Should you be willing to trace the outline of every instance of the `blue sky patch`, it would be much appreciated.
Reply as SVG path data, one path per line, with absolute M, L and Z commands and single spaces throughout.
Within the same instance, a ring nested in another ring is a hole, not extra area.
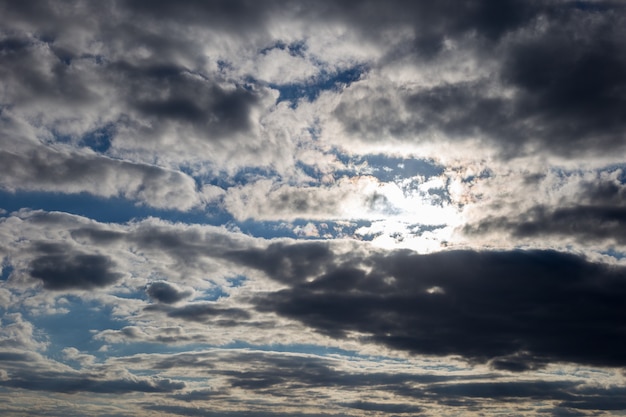
M 269 86 L 279 91 L 279 97 L 277 102 L 287 101 L 291 102 L 293 107 L 297 106 L 297 101 L 304 98 L 308 101 L 312 101 L 316 99 L 322 91 L 331 90 L 348 86 L 354 82 L 359 80 L 366 71 L 366 68 L 362 66 L 357 66 L 351 68 L 339 71 L 335 73 L 330 73 L 323 71 L 310 82 L 293 84 L 276 84 L 270 83 Z
M 106 153 L 111 146 L 112 141 L 115 134 L 115 125 L 111 124 L 105 126 L 88 133 L 81 138 L 79 144 L 90 148 L 96 152 L 101 153 Z
M 128 321 L 118 318 L 114 318 L 111 314 L 112 308 L 92 301 L 87 301 L 75 296 L 67 295 L 63 297 L 70 303 L 65 303 L 60 306 L 71 311 L 66 314 L 40 315 L 28 317 L 37 328 L 45 330 L 45 334 L 51 343 L 47 353 L 51 358 L 62 360 L 61 352 L 62 347 L 74 347 L 83 352 L 94 354 L 102 346 L 103 342 L 94 340 L 92 330 L 120 329 L 128 325 Z
M 152 216 L 162 218 L 173 222 L 182 221 L 198 224 L 221 224 L 233 218 L 221 209 L 217 205 L 210 205 L 204 210 L 194 209 L 187 212 L 172 210 L 162 210 L 153 208 L 119 197 L 108 198 L 98 197 L 86 193 L 72 194 L 18 191 L 14 193 L 0 190 L 0 207 L 10 213 L 25 208 L 34 210 L 59 211 L 87 217 L 102 222 L 123 223 Z

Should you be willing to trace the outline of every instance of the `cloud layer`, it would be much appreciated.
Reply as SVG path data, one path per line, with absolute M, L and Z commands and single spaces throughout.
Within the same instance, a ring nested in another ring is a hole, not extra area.
M 616 415 L 624 410 L 626 267 L 624 161 L 626 117 L 626 8 L 617 2 L 553 0 L 384 1 L 123 1 L 104 3 L 53 0 L 0 2 L 0 393 L 1 415 L 218 416 Z

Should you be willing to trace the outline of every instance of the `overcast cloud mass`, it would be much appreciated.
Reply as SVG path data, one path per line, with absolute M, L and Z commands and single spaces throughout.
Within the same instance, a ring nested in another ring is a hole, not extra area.
M 4 416 L 223 416 L 227 417 L 438 416 L 626 416 L 626 3 L 600 0 L 325 1 L 160 1 L 0 1 L 0 413 Z

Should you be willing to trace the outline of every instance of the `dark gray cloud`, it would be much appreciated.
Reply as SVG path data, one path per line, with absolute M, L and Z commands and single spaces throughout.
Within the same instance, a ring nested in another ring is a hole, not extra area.
M 162 303 L 169 304 L 178 302 L 188 297 L 192 294 L 191 291 L 182 291 L 175 286 L 165 281 L 157 281 L 149 284 L 146 288 L 146 292 L 150 298 Z
M 99 228 L 82 227 L 72 230 L 70 233 L 73 238 L 77 240 L 82 239 L 86 239 L 99 245 L 104 245 L 111 244 L 124 239 L 127 235 L 125 232 L 115 231 Z M 46 213 L 45 217 L 49 217 L 50 213 Z
M 365 333 L 371 341 L 415 353 L 434 355 L 458 355 L 471 361 L 490 362 L 496 368 L 517 371 L 533 369 L 549 362 L 569 362 L 608 366 L 625 366 L 626 356 L 618 346 L 626 340 L 622 327 L 626 317 L 621 307 L 626 300 L 626 269 L 590 262 L 579 256 L 551 251 L 522 251 L 500 252 L 452 251 L 420 255 L 405 250 L 360 257 L 333 256 L 325 244 L 271 246 L 266 256 L 256 252 L 235 254 L 240 261 L 263 270 L 271 277 L 286 284 L 289 288 L 257 298 L 257 310 L 275 313 L 301 321 L 322 333 L 335 337 L 345 337 L 348 332 Z
M 579 390 L 578 395 L 568 399 L 559 404 L 562 407 L 586 410 L 603 410 L 607 411 L 620 410 L 626 410 L 626 388 L 621 387 L 611 387 L 607 388 L 597 387 L 588 387 Z
M 490 41 L 485 44 L 474 43 L 476 56 L 488 64 L 493 58 L 500 63 L 487 76 L 469 81 L 444 82 L 418 89 L 406 89 L 401 85 L 383 85 L 378 88 L 365 81 L 352 86 L 356 95 L 349 92 L 334 113 L 345 129 L 356 137 L 377 142 L 382 136 L 412 141 L 419 137 L 442 133 L 449 139 L 481 138 L 496 146 L 505 157 L 515 157 L 532 147 L 533 151 L 574 158 L 584 155 L 609 155 L 618 149 L 623 149 L 624 137 L 626 70 L 626 55 L 624 51 L 624 7 L 614 2 L 579 3 L 569 2 L 462 2 L 457 13 L 449 13 L 449 5 L 433 6 L 415 6 L 419 11 L 412 13 L 413 7 L 394 9 L 391 13 L 407 12 L 405 17 L 399 17 L 400 22 L 428 20 L 423 26 L 416 25 L 415 42 L 420 46 L 416 48 L 434 56 L 443 52 L 444 37 L 457 41 L 464 39 L 461 35 L 473 31 Z M 410 48 L 399 53 L 404 58 L 418 52 Z M 509 95 L 492 93 L 504 89 L 515 92 Z M 499 16 L 503 19 L 482 19 L 487 16 Z M 358 104 L 352 101 L 358 96 L 364 99 Z M 380 62 L 382 69 L 392 61 Z M 415 59 L 416 65 L 423 63 L 423 59 Z M 406 111 L 411 117 L 402 116 Z
M 185 383 L 164 379 L 107 379 L 101 376 L 84 373 L 38 372 L 28 372 L 0 381 L 0 386 L 38 391 L 44 391 L 60 393 L 71 393 L 84 392 L 108 394 L 122 394 L 134 392 L 155 393 L 165 393 L 172 392 L 185 388 Z
M 132 0 L 123 4 L 122 8 L 129 11 L 132 17 L 140 19 L 174 21 L 183 21 L 191 24 L 214 27 L 227 31 L 246 33 L 248 31 L 263 29 L 263 25 L 276 9 L 288 6 L 293 3 L 282 1 L 270 1 L 260 4 L 243 0 L 227 1 L 222 0 L 206 2 L 205 1 L 187 0 L 176 6 L 166 1 L 160 1 Z
M 625 100 L 626 78 L 626 54 L 624 54 L 623 7 L 617 6 L 589 14 L 577 9 L 569 13 L 562 11 L 554 19 L 554 23 L 540 36 L 520 41 L 509 48 L 501 75 L 504 81 L 519 89 L 520 94 L 515 103 L 515 110 L 518 120 L 534 120 L 534 129 L 523 133 L 539 136 L 547 149 L 560 154 L 576 154 L 580 149 L 587 150 L 592 149 L 599 153 L 621 147 L 623 143 L 624 120 L 626 120 Z
M 303 12 L 312 12 L 314 17 L 339 20 L 349 24 L 360 32 L 365 39 L 377 38 L 381 31 L 407 26 L 415 30 L 416 36 L 412 43 L 396 53 L 411 53 L 418 54 L 422 57 L 431 57 L 442 50 L 445 37 L 454 37 L 469 33 L 475 33 L 487 40 L 493 41 L 498 39 L 508 32 L 516 29 L 528 22 L 534 17 L 548 9 L 549 2 L 526 2 L 518 0 L 494 1 L 470 1 L 462 2 L 448 1 L 421 3 L 408 0 L 398 0 L 389 2 L 369 1 L 360 1 L 324 2 L 322 6 L 317 5 Z
M 622 243 L 626 242 L 626 207 L 602 206 L 582 206 L 550 208 L 543 206 L 538 206 L 516 217 L 492 217 L 482 220 L 477 224 L 464 225 L 464 233 L 471 235 L 502 231 L 507 232 L 518 238 L 533 238 L 553 236 L 571 237 L 581 242 L 600 241 L 611 241 Z
M 115 272 L 116 265 L 109 257 L 98 254 L 85 254 L 74 250 L 63 245 L 42 243 L 35 245 L 38 253 L 30 263 L 29 273 L 32 277 L 41 280 L 45 289 L 54 290 L 69 290 L 73 289 L 88 290 L 109 286 L 114 284 L 122 277 L 121 273 Z
M 358 402 L 340 404 L 346 407 L 360 410 L 369 411 L 377 411 L 387 413 L 405 414 L 408 413 L 420 413 L 423 409 L 417 406 L 412 405 L 403 403 L 379 403 L 363 401 L 356 401 Z
M 179 307 L 168 306 L 160 304 L 151 305 L 145 308 L 145 311 L 164 311 L 169 317 L 178 318 L 188 321 L 201 322 L 209 322 L 220 325 L 229 326 L 235 326 L 241 324 L 242 321 L 247 320 L 251 317 L 247 311 L 239 308 L 234 308 L 224 307 L 212 302 L 199 302 L 187 304 Z
M 324 1 L 310 2 L 276 1 L 265 2 L 261 5 L 244 1 L 227 2 L 223 1 L 206 2 L 186 1 L 177 8 L 164 1 L 153 2 L 140 0 L 125 3 L 123 7 L 139 20 L 158 21 L 176 21 L 183 20 L 193 25 L 209 25 L 224 31 L 237 33 L 241 36 L 267 31 L 267 27 L 279 12 L 291 19 L 322 23 L 331 21 L 346 24 L 366 39 L 378 42 L 377 36 L 382 31 L 407 26 L 416 30 L 416 38 L 408 48 L 410 52 L 429 57 L 441 50 L 445 36 L 459 36 L 466 33 L 477 33 L 485 39 L 493 41 L 498 39 L 508 32 L 528 23 L 532 18 L 549 9 L 550 2 L 526 2 L 518 0 L 494 1 L 475 1 L 463 2 L 445 1 L 434 3 L 425 3 L 400 0 L 387 2 L 371 1 Z M 450 13 L 453 7 L 456 13 Z
M 527 381 L 519 382 L 492 381 L 486 382 L 482 381 L 476 382 L 472 381 L 463 383 L 443 385 L 431 386 L 427 389 L 432 393 L 446 399 L 457 398 L 482 398 L 486 399 L 507 398 L 513 399 L 530 398 L 537 400 L 546 399 L 570 399 L 576 397 L 573 393 L 580 384 L 569 381 L 565 382 L 551 381 Z
M 556 410 L 550 410 L 551 415 L 586 415 L 575 410 L 625 410 L 626 406 L 623 399 L 624 388 L 619 386 L 607 387 L 601 387 L 589 386 L 570 381 L 561 382 L 557 381 L 522 381 L 506 382 L 502 381 L 490 382 L 465 382 L 449 384 L 434 385 L 427 387 L 427 392 L 434 398 L 448 402 L 457 400 L 461 403 L 474 400 L 496 400 L 519 401 L 525 399 L 531 399 L 535 401 L 549 400 L 556 402 L 557 406 Z
M 0 352 L 0 362 L 6 361 L 11 362 L 26 362 L 33 361 L 37 357 L 29 353 L 6 352 Z
M 334 116 L 338 118 L 346 130 L 353 135 L 372 141 L 378 141 L 381 136 L 390 136 L 397 139 L 414 140 L 415 135 L 423 135 L 442 131 L 448 139 L 463 139 L 479 132 L 505 148 L 514 147 L 517 151 L 519 142 L 528 139 L 527 132 L 518 130 L 525 120 L 518 119 L 512 114 L 514 102 L 498 97 L 487 97 L 482 94 L 490 87 L 486 81 L 472 81 L 439 85 L 411 92 L 392 92 L 393 100 L 399 98 L 399 102 L 393 102 L 391 96 L 383 96 L 366 83 L 353 87 L 355 94 L 366 94 L 365 102 L 354 105 L 351 90 L 334 111 Z M 408 112 L 412 116 L 408 118 L 402 116 L 402 112 Z
M 516 238 L 563 237 L 571 238 L 581 243 L 591 242 L 596 243 L 601 241 L 623 244 L 626 240 L 626 187 L 618 180 L 581 181 L 576 191 L 562 197 L 558 204 L 537 205 L 523 212 L 511 213 L 507 216 L 499 215 L 489 215 L 473 223 L 466 224 L 463 228 L 463 232 L 469 236 L 502 232 L 510 234 Z
M 205 75 L 191 72 L 183 68 L 170 65 L 137 66 L 126 62 L 117 62 L 109 65 L 108 69 L 114 85 L 121 83 L 125 88 L 128 106 L 139 113 L 138 121 L 150 121 L 150 129 L 157 132 L 169 122 L 192 126 L 197 134 L 209 140 L 231 136 L 235 134 L 248 132 L 251 128 L 250 114 L 261 98 L 254 89 L 222 82 L 218 79 L 207 79 Z
M 229 251 L 224 255 L 232 260 L 262 270 L 271 277 L 284 283 L 291 284 L 296 280 L 303 280 L 308 276 L 314 276 L 320 273 L 325 267 L 333 262 L 333 253 L 329 244 L 318 242 L 307 242 L 296 245 L 287 245 L 280 243 L 272 243 L 265 248 L 256 250 L 244 249 L 237 251 Z
M 210 408 L 194 407 L 167 405 L 146 405 L 144 408 L 148 410 L 184 416 L 223 417 L 263 417 L 267 416 L 286 417 L 327 417 L 332 416 L 345 417 L 345 415 L 339 414 L 319 413 L 283 412 L 276 410 L 248 411 L 216 411 Z
M 426 374 L 413 374 L 401 372 L 392 373 L 380 372 L 352 372 L 336 369 L 334 361 L 318 357 L 295 355 L 265 354 L 253 352 L 225 356 L 222 360 L 231 363 L 253 363 L 255 367 L 238 370 L 214 370 L 227 377 L 232 387 L 267 393 L 277 396 L 286 395 L 285 390 L 296 390 L 302 388 L 321 388 L 330 386 L 340 388 L 368 388 L 380 387 L 387 390 L 400 391 L 409 383 L 420 384 L 448 381 L 456 379 L 455 377 Z

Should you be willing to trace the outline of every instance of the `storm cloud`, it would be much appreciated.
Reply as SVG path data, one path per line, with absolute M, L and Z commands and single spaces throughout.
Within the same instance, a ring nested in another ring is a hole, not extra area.
M 540 238 L 553 239 L 565 239 L 583 245 L 599 243 L 623 244 L 626 209 L 625 187 L 622 183 L 623 172 L 619 169 L 609 171 L 600 176 L 574 178 L 560 186 L 550 186 L 550 180 L 542 179 L 554 190 L 556 198 L 537 205 L 531 203 L 528 208 L 504 213 L 493 213 L 488 210 L 475 221 L 463 225 L 463 232 L 469 236 L 486 236 L 502 234 L 512 236 L 520 241 Z M 540 182 L 530 181 L 535 188 L 545 187 Z M 559 191 L 559 187 L 567 187 L 567 193 Z
M 425 255 L 399 251 L 362 257 L 331 256 L 324 245 L 282 247 L 278 261 L 267 255 L 265 262 L 253 261 L 270 276 L 287 284 L 289 288 L 257 298 L 257 310 L 271 311 L 300 321 L 320 332 L 336 337 L 346 337 L 349 332 L 363 333 L 365 339 L 397 349 L 427 355 L 457 355 L 473 362 L 490 362 L 495 368 L 522 371 L 553 362 L 569 362 L 605 366 L 623 366 L 626 359 L 619 347 L 626 336 L 619 325 L 626 319 L 621 309 L 626 297 L 626 271 L 621 267 L 592 263 L 579 256 L 551 251 L 513 251 L 507 252 L 447 251 Z M 315 269 L 306 264 L 316 258 Z
M 178 302 L 191 295 L 191 291 L 183 291 L 179 289 L 175 286 L 165 281 L 158 281 L 149 284 L 146 289 L 146 293 L 153 299 L 166 304 L 170 304 Z
M 182 389 L 185 385 L 183 383 L 166 380 L 132 380 L 128 379 L 124 380 L 108 380 L 104 379 L 90 378 L 86 375 L 45 374 L 43 375 L 29 375 L 28 378 L 16 378 L 6 381 L 0 381 L 0 385 L 13 388 L 17 388 L 40 391 L 46 391 L 64 393 L 86 392 L 110 394 L 123 394 L 131 392 L 161 393 L 170 392 Z
M 61 245 L 49 244 L 39 244 L 38 248 L 41 255 L 35 257 L 30 264 L 30 275 L 34 278 L 41 280 L 45 289 L 54 290 L 69 290 L 73 289 L 88 290 L 106 287 L 112 285 L 121 278 L 122 274 L 115 272 L 115 263 L 107 256 L 96 254 L 87 254 L 69 250 Z
M 164 311 L 169 317 L 183 319 L 181 320 L 200 322 L 208 322 L 213 318 L 215 323 L 230 326 L 234 326 L 241 323 L 237 322 L 251 318 L 250 314 L 244 310 L 239 308 L 225 308 L 220 306 L 215 303 L 192 303 L 178 307 L 170 307 L 159 305 L 155 305 L 146 307 L 146 311 Z

